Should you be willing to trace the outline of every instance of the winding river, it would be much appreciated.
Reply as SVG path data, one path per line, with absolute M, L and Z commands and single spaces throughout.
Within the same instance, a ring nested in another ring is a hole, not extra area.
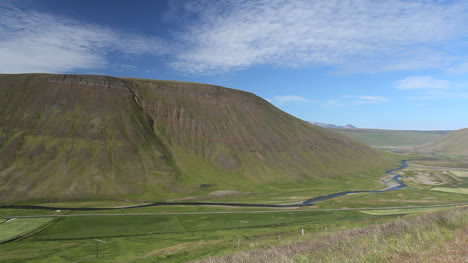
M 276 208 L 299 207 L 303 207 L 315 205 L 316 202 L 322 201 L 350 194 L 363 193 L 379 193 L 398 190 L 408 186 L 401 180 L 403 177 L 393 172 L 408 167 L 407 160 L 402 160 L 400 167 L 386 171 L 386 173 L 394 177 L 390 178 L 398 184 L 392 187 L 388 187 L 384 189 L 378 190 L 347 191 L 345 191 L 316 197 L 305 200 L 298 204 L 289 204 L 285 205 L 277 204 L 264 204 L 234 203 L 212 202 L 158 202 L 140 205 L 121 207 L 93 208 L 89 207 L 83 208 L 72 207 L 68 208 L 64 207 L 53 207 L 45 206 L 23 205 L 0 206 L 0 208 L 9 209 L 33 209 L 56 210 L 77 210 L 81 211 L 104 210 L 116 210 L 134 208 L 138 208 L 156 206 L 172 206 L 176 205 L 195 206 L 221 206 L 244 207 L 255 207 Z M 386 181 L 384 181 L 385 185 Z

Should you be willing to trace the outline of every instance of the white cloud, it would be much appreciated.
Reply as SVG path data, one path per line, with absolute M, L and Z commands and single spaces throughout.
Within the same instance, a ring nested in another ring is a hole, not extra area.
M 467 92 L 463 90 L 450 91 L 438 90 L 428 90 L 426 91 L 420 92 L 413 96 L 408 97 L 411 100 L 425 100 L 446 99 L 457 99 L 466 100 L 468 97 L 468 92 Z
M 149 38 L 139 35 L 120 32 L 104 27 L 84 23 L 74 20 L 50 15 L 33 11 L 25 11 L 8 4 L 2 4 L 0 8 L 1 19 L 0 24 L 0 73 L 48 72 L 65 72 L 83 68 L 90 69 L 104 67 L 107 63 L 107 56 L 115 52 L 134 55 L 141 54 L 162 54 L 167 49 L 161 40 L 154 38 Z
M 459 64 L 459 59 L 450 47 L 444 48 L 451 41 L 467 37 L 466 18 L 468 3 L 461 1 L 417 0 L 413 1 L 401 0 L 239 0 L 188 0 L 184 1 L 169 1 L 169 7 L 162 17 L 163 23 L 176 23 L 181 30 L 163 40 L 157 37 L 149 37 L 117 30 L 76 20 L 14 7 L 15 1 L 0 2 L 0 72 L 6 73 L 27 72 L 65 72 L 78 69 L 96 69 L 108 66 L 111 56 L 148 54 L 154 56 L 167 55 L 164 60 L 181 73 L 196 74 L 206 74 L 227 72 L 265 65 L 288 67 L 321 66 L 331 66 L 339 72 L 366 72 L 412 70 L 424 68 L 444 68 L 450 72 L 463 73 L 468 72 L 466 64 Z
M 405 90 L 444 90 L 449 89 L 451 85 L 451 81 L 437 79 L 427 76 L 415 76 L 411 77 L 408 77 L 404 79 L 400 80 L 395 83 L 395 87 L 398 89 Z
M 453 82 L 453 81 L 437 79 L 427 76 L 413 76 L 395 82 L 395 88 L 409 92 L 412 92 L 408 98 L 412 100 L 427 100 L 447 98 L 456 99 L 466 99 L 468 96 L 467 89 L 467 85 L 462 83 Z
M 460 1 L 445 3 L 438 1 L 406 1 L 402 0 L 386 1 L 358 0 L 297 0 L 293 1 L 275 0 L 253 0 L 249 1 L 227 0 L 214 2 L 200 0 L 187 5 L 198 17 L 181 37 L 187 49 L 177 54 L 177 59 L 172 63 L 173 67 L 184 72 L 203 73 L 238 70 L 258 65 L 279 65 L 291 67 L 323 65 L 334 65 L 346 71 L 353 71 L 353 64 L 358 63 L 363 71 L 375 70 L 377 64 L 379 70 L 395 70 L 445 66 L 444 56 L 443 52 L 432 52 L 422 54 L 412 50 L 426 49 L 431 52 L 443 41 L 456 38 L 466 33 L 464 15 L 467 9 L 466 4 Z M 413 58 L 428 58 L 429 63 L 415 63 Z
M 465 63 L 461 63 L 453 65 L 447 69 L 448 72 L 454 74 L 463 74 L 468 73 L 468 62 L 463 62 Z
M 337 99 L 330 99 L 328 100 L 324 103 L 326 106 L 339 107 L 347 106 L 352 105 L 375 104 L 379 104 L 388 101 L 385 97 L 377 96 L 362 96 L 348 95 L 344 95 Z
M 404 71 L 426 69 L 438 69 L 447 70 L 456 58 L 456 56 L 452 54 L 427 47 L 407 48 L 401 48 L 367 57 L 363 56 L 355 59 L 346 61 L 336 67 L 339 68 L 334 72 L 347 74 L 360 73 L 370 73 L 398 71 Z
M 354 104 L 379 104 L 384 102 L 388 100 L 387 99 L 383 97 L 379 96 L 357 96 L 347 95 L 341 97 L 351 99 L 351 103 Z
M 289 103 L 296 103 L 303 102 L 307 102 L 309 101 L 305 98 L 300 96 L 292 95 L 286 95 L 284 96 L 276 96 L 267 100 L 273 104 L 282 105 Z

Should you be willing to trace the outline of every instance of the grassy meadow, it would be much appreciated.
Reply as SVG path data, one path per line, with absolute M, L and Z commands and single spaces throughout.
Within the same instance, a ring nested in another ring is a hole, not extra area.
M 99 258 L 100 262 L 184 262 L 210 255 L 218 255 L 245 249 L 259 248 L 291 241 L 298 238 L 302 228 L 308 233 L 316 233 L 336 229 L 340 229 L 371 224 L 377 221 L 386 221 L 397 216 L 381 216 L 369 215 L 356 211 L 334 211 L 328 212 L 320 211 L 300 212 L 292 210 L 281 212 L 242 214 L 169 215 L 139 216 L 92 216 L 61 218 L 52 225 L 38 233 L 21 241 L 4 244 L 0 246 L 0 262 L 96 262 L 96 245 L 94 239 L 105 240 L 103 257 Z
M 450 131 L 424 131 L 402 130 L 391 130 L 369 129 L 332 129 L 335 131 L 371 146 L 413 146 L 423 144 L 431 141 L 443 135 L 448 133 Z
M 262 262 L 290 262 L 294 263 L 325 262 L 432 262 L 457 263 L 466 261 L 468 241 L 466 237 L 468 233 L 468 207 L 402 218 L 388 222 L 351 229 L 334 231 L 317 234 L 309 234 L 304 238 L 293 241 L 285 245 L 239 252 L 227 256 L 213 257 L 197 261 L 199 263 Z
M 49 218 L 13 218 L 8 220 L 0 220 L 0 243 L 4 242 L 9 240 L 29 233 L 49 223 L 53 219 Z

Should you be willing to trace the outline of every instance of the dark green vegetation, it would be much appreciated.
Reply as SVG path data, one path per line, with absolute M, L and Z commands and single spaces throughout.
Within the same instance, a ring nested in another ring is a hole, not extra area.
M 281 111 L 266 101 L 250 93 L 210 85 L 182 82 L 116 78 L 103 76 L 31 74 L 0 75 L 0 203 L 7 204 L 22 202 L 49 202 L 83 200 L 112 200 L 163 201 L 169 198 L 207 196 L 211 198 L 224 197 L 228 194 L 238 197 L 256 193 L 278 194 L 275 187 L 279 185 L 300 186 L 304 184 L 317 186 L 326 181 L 339 185 L 344 178 L 350 178 L 369 171 L 380 171 L 397 165 L 394 158 L 326 129 L 313 126 Z M 374 174 L 375 181 L 381 175 Z
M 450 132 L 451 131 L 427 131 L 405 130 L 392 130 L 370 129 L 332 129 L 332 130 L 347 136 L 371 146 L 413 146 L 429 142 L 437 138 Z
M 464 155 L 468 155 L 468 129 L 461 129 L 440 137 L 429 142 L 416 148 L 418 150 L 426 153 L 441 154 Z

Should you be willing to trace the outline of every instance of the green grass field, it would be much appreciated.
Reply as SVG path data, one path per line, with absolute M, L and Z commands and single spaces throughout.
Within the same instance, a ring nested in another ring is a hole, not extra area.
M 362 262 L 430 262 L 458 263 L 466 262 L 466 249 L 468 245 L 468 239 L 466 239 L 466 227 L 468 227 L 468 211 L 466 207 L 445 211 L 407 216 L 389 222 L 339 231 L 333 231 L 302 236 L 289 243 L 272 247 L 252 249 L 248 251 L 241 251 L 227 255 L 207 258 L 194 262 L 203 263 L 254 262 L 258 263 L 279 262 L 301 263 L 318 262 L 341 262 L 345 263 Z
M 332 129 L 335 131 L 372 146 L 412 146 L 421 144 L 426 143 L 445 134 L 449 131 L 423 131 L 401 130 L 390 130 L 368 129 Z
M 363 213 L 373 215 L 392 215 L 409 214 L 414 213 L 429 212 L 440 211 L 449 209 L 451 208 L 443 207 L 431 207 L 429 208 L 410 208 L 392 209 L 388 209 L 382 210 L 384 209 L 378 210 L 366 210 L 360 211 Z
M 134 216 L 102 217 L 95 216 L 83 217 L 63 218 L 39 233 L 20 242 L 11 243 L 0 246 L 0 262 L 74 262 L 78 260 L 82 262 L 95 262 L 96 258 L 95 238 L 106 241 L 104 256 L 100 261 L 109 262 L 184 262 L 208 255 L 214 255 L 237 250 L 237 240 L 241 238 L 241 249 L 261 247 L 297 238 L 302 228 L 309 233 L 369 224 L 377 220 L 387 220 L 393 218 L 388 216 L 373 216 L 354 211 L 312 212 L 304 212 L 286 211 L 282 213 L 240 214 Z M 21 252 L 28 250 L 27 254 Z
M 0 209 L 0 218 L 5 218 L 7 219 L 16 216 L 23 216 L 44 215 L 50 215 L 65 214 L 69 211 L 62 210 L 59 212 L 54 211 L 56 210 L 47 210 L 27 209 Z
M 0 243 L 16 237 L 32 231 L 46 224 L 52 220 L 51 218 L 22 218 L 18 219 L 15 219 L 8 222 L 6 221 L 0 224 Z
M 269 248 L 310 240 L 327 234 L 356 228 L 384 224 L 393 225 L 394 220 L 411 210 L 417 214 L 428 213 L 447 208 L 429 209 L 401 209 L 395 213 L 371 213 L 356 211 L 320 211 L 300 212 L 292 210 L 281 212 L 254 214 L 227 214 L 181 215 L 133 216 L 92 216 L 65 218 L 56 221 L 44 230 L 20 241 L 0 245 L 0 262 L 185 262 L 211 256 L 218 256 L 242 251 Z M 105 244 L 99 244 L 98 259 L 96 255 L 96 239 L 105 240 Z M 305 236 L 301 236 L 301 229 L 305 229 Z

